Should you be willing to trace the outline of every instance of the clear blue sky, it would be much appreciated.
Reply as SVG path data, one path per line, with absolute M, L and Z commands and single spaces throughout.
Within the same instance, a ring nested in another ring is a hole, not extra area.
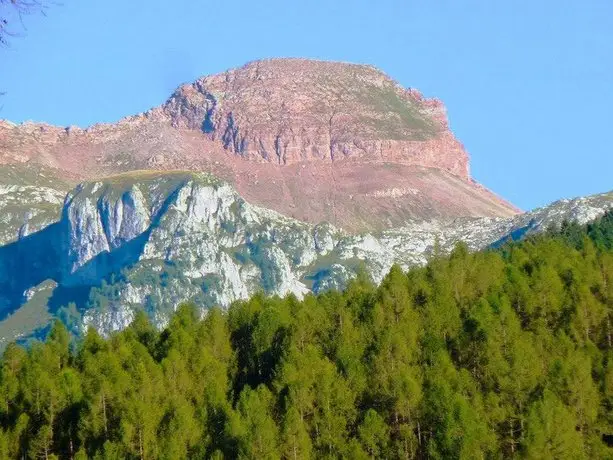
M 607 191 L 613 188 L 613 0 L 261 0 L 252 1 L 63 0 L 49 9 L 46 17 L 25 17 L 26 35 L 14 38 L 10 49 L 0 49 L 0 88 L 7 91 L 0 116 L 18 122 L 30 119 L 62 125 L 87 125 L 100 121 L 114 121 L 162 103 L 178 84 L 259 58 L 291 56 L 349 61 L 376 65 L 404 85 L 420 89 L 426 95 L 441 98 L 447 105 L 452 129 L 471 153 L 474 178 L 525 210 L 562 198 Z

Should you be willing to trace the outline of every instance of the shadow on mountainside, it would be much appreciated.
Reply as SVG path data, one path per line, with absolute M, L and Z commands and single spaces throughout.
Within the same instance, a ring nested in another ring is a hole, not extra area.
M 523 239 L 529 232 L 537 227 L 535 219 L 531 219 L 529 223 L 522 227 L 515 229 L 501 238 L 494 242 L 488 246 L 493 249 L 497 249 L 501 247 L 505 244 L 512 241 L 519 241 Z
M 85 309 L 92 289 L 101 287 L 105 283 L 120 281 L 123 277 L 123 272 L 130 269 L 138 262 L 152 231 L 159 227 L 162 218 L 179 193 L 180 187 L 169 194 L 145 231 L 114 249 L 101 252 L 74 271 L 70 271 L 71 260 L 68 253 L 69 245 L 66 222 L 67 216 L 63 214 L 62 220 L 13 243 L 0 247 L 0 321 L 20 308 L 26 302 L 26 292 L 49 278 L 58 284 L 48 300 L 48 311 L 53 314 L 73 301 L 79 310 Z
M 50 298 L 48 303 L 49 311 L 53 314 L 60 308 L 73 302 L 80 311 L 85 310 L 92 289 L 101 287 L 105 283 L 117 282 L 123 278 L 123 271 L 130 268 L 138 262 L 151 232 L 151 227 L 148 230 L 112 251 L 105 251 L 98 254 L 74 272 L 62 277 Z
M 27 236 L 7 245 L 0 247 L 0 320 L 2 320 L 19 308 L 26 300 L 25 295 L 26 291 L 38 285 L 48 279 L 58 280 L 60 276 L 61 262 L 60 252 L 62 248 L 60 223 L 55 223 L 37 232 Z

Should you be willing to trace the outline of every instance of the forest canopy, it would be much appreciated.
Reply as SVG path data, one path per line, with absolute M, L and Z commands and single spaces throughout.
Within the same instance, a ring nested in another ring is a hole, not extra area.
M 203 318 L 195 305 L 181 305 L 163 332 L 153 328 L 144 314 L 138 315 L 130 327 L 105 339 L 92 329 L 74 345 L 62 323 L 56 323 L 44 343 L 35 343 L 27 349 L 10 344 L 0 362 L 0 458 L 150 459 L 207 458 L 421 458 L 444 459 L 507 458 L 613 458 L 613 213 L 609 213 L 586 228 L 572 224 L 493 250 L 471 253 L 460 243 L 449 256 L 435 255 L 425 267 L 404 271 L 395 265 L 378 287 L 362 274 L 343 292 L 332 291 L 299 299 L 256 296 L 231 306 L 227 312 L 212 308 Z

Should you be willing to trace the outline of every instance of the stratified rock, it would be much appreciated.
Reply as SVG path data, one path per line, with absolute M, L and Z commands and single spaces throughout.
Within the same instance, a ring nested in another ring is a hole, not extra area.
M 349 159 L 364 161 L 388 161 L 437 168 L 468 179 L 468 154 L 449 131 L 445 108 L 439 100 L 425 99 L 416 90 L 406 90 L 375 68 L 369 66 L 297 59 L 256 61 L 242 68 L 202 79 L 178 89 L 162 108 L 175 127 L 204 131 L 211 139 L 222 143 L 225 149 L 250 160 L 288 164 L 307 161 L 338 161 Z
M 256 62 L 182 86 L 161 106 L 112 124 L 98 124 L 85 129 L 74 127 L 63 128 L 28 122 L 21 125 L 0 121 L 0 164 L 40 164 L 63 171 L 69 178 L 92 179 L 120 172 L 149 169 L 206 171 L 229 182 L 246 198 L 254 203 L 311 223 L 326 221 L 350 231 L 382 229 L 400 225 L 410 219 L 512 216 L 519 210 L 471 180 L 469 172 L 469 157 L 463 146 L 450 131 L 444 105 L 438 100 L 424 98 L 416 89 L 405 89 L 381 72 L 370 66 L 299 59 L 276 59 Z

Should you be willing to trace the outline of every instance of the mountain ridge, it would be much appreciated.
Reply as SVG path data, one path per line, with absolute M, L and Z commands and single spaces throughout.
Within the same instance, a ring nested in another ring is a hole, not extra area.
M 19 311 L 37 296 L 48 296 L 48 314 L 59 315 L 72 303 L 80 314 L 79 324 L 93 326 L 105 333 L 125 327 L 137 311 L 144 309 L 160 326 L 181 301 L 195 300 L 204 307 L 219 305 L 225 307 L 260 290 L 283 296 L 290 293 L 301 297 L 309 292 L 321 292 L 331 288 L 342 288 L 363 265 L 376 282 L 380 281 L 394 262 L 405 268 L 425 263 L 437 244 L 443 252 L 450 251 L 456 242 L 464 241 L 472 251 L 496 244 L 508 238 L 519 238 L 567 219 L 584 223 L 597 217 L 613 206 L 613 192 L 571 200 L 562 200 L 544 208 L 510 218 L 462 218 L 407 222 L 401 227 L 375 232 L 352 234 L 326 223 L 312 225 L 251 204 L 227 183 L 205 173 L 144 171 L 137 174 L 129 173 L 77 185 L 65 198 L 58 218 L 42 229 L 18 238 L 12 243 L 0 247 L 0 291 L 4 296 L 0 309 L 4 318 L 8 312 Z
M 233 184 L 241 194 L 254 203 L 312 223 L 326 220 L 344 228 L 357 231 L 396 226 L 411 218 L 514 215 L 517 209 L 470 178 L 467 152 L 449 129 L 445 109 L 440 100 L 424 98 L 416 89 L 405 89 L 385 74 L 371 66 L 299 59 L 258 61 L 180 86 L 162 105 L 114 124 L 97 124 L 85 129 L 32 123 L 16 124 L 0 121 L 0 164 L 37 163 L 63 171 L 67 177 L 83 180 L 134 170 L 165 170 L 184 169 L 210 172 Z M 392 189 L 418 189 L 419 195 L 397 194 Z M 363 212 L 377 219 L 364 218 Z

